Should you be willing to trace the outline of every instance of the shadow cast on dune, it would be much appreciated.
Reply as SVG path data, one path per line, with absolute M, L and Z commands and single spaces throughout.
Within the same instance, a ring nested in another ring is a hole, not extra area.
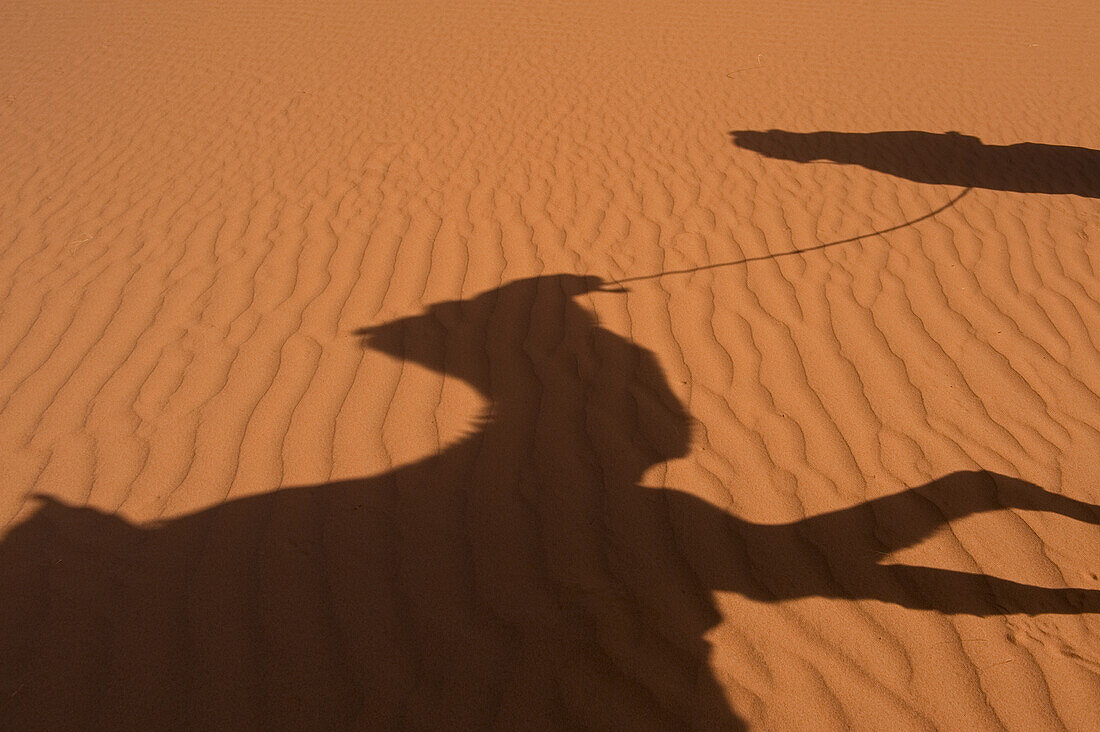
M 430 457 L 371 478 L 297 487 L 233 501 L 184 517 L 143 526 L 47 498 L 0 543 L 0 725 L 8 729 L 45 728 L 505 728 L 735 729 L 741 726 L 711 668 L 706 633 L 721 621 L 713 592 L 735 592 L 766 602 L 809 597 L 873 600 L 916 609 L 975 615 L 1099 612 L 1100 590 L 1037 587 L 977 573 L 877 563 L 885 552 L 915 544 L 952 519 L 1003 508 L 1038 509 L 1097 524 L 1096 508 L 1012 478 L 981 472 L 952 474 L 921 487 L 787 524 L 767 525 L 745 521 L 680 490 L 640 487 L 644 471 L 689 452 L 692 420 L 670 388 L 653 354 L 603 328 L 575 299 L 602 286 L 596 278 L 550 276 L 514 282 L 468 300 L 434 304 L 425 313 L 362 330 L 365 345 L 469 383 L 492 405 L 472 433 Z
M 920 131 L 885 131 L 869 133 L 849 133 L 825 131 L 801 133 L 778 130 L 759 131 L 741 130 L 730 132 L 734 145 L 772 158 L 797 162 L 825 161 L 855 165 L 922 183 L 962 186 L 1014 192 L 1076 195 L 1093 198 L 1100 197 L 1100 150 L 1079 147 L 1029 143 L 1000 146 L 983 144 L 979 138 L 954 132 L 939 134 Z

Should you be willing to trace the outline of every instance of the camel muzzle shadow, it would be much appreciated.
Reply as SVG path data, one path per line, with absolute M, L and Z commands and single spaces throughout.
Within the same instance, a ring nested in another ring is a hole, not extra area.
M 915 544 L 952 520 L 990 510 L 1037 509 L 1097 525 L 1097 507 L 988 471 L 954 473 L 921 487 L 790 523 L 766 526 L 735 517 L 681 489 L 639 486 L 643 472 L 690 451 L 692 422 L 651 352 L 603 328 L 576 300 L 605 286 L 596 278 L 559 275 L 517 281 L 469 299 L 434 304 L 421 314 L 361 330 L 364 345 L 470 383 L 492 404 L 471 433 L 428 458 L 362 479 L 286 488 L 225 503 L 184 517 L 143 525 L 47 497 L 0 542 L 0 726 L 8 729 L 169 728 L 418 728 L 549 727 L 738 729 L 742 726 L 711 669 L 707 633 L 722 620 L 713 593 L 736 592 L 766 603 L 808 597 L 879 601 L 916 609 L 975 615 L 1100 612 L 1100 590 L 1032 586 L 1016 581 L 947 569 L 879 564 L 882 553 Z
M 868 133 L 852 133 L 825 131 L 802 133 L 774 129 L 765 131 L 739 130 L 730 132 L 732 144 L 771 158 L 802 163 L 821 161 L 853 165 L 922 183 L 960 186 L 1023 193 L 1072 194 L 1089 198 L 1100 198 L 1100 150 L 1081 147 L 1026 143 L 1001 146 L 983 144 L 979 138 L 954 132 L 941 134 L 918 131 L 884 131 Z

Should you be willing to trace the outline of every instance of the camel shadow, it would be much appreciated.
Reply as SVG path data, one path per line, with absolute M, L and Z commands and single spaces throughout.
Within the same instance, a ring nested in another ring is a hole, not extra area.
M 773 129 L 766 131 L 741 130 L 730 132 L 734 145 L 772 158 L 797 162 L 827 161 L 855 165 L 922 183 L 953 185 L 1025 193 L 1070 194 L 1091 198 L 1100 198 L 1100 151 L 1081 147 L 1026 143 L 1003 146 L 983 144 L 979 138 L 954 132 L 939 134 L 920 131 L 885 131 L 869 133 L 848 133 L 825 131 L 801 133 Z
M 470 299 L 432 305 L 424 313 L 362 330 L 364 345 L 462 380 L 479 391 L 491 405 L 468 435 L 431 456 L 378 476 L 277 490 L 146 526 L 42 496 L 36 509 L 0 542 L 0 725 L 7 729 L 476 728 L 738 729 L 742 727 L 712 670 L 707 633 L 721 621 L 714 592 L 735 592 L 766 602 L 809 597 L 882 601 L 917 609 L 975 615 L 1100 612 L 1100 589 L 1047 588 L 955 570 L 880 564 L 882 553 L 915 544 L 955 518 L 1008 508 L 1044 510 L 1096 525 L 1097 508 L 1015 479 L 984 472 L 955 473 L 918 488 L 790 523 L 765 526 L 738 518 L 684 491 L 639 486 L 644 471 L 689 453 L 692 423 L 652 353 L 601 327 L 575 300 L 602 287 L 597 279 L 561 275 L 519 280 Z

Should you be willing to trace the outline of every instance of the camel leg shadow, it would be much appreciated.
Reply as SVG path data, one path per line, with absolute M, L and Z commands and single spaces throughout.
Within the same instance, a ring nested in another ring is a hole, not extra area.
M 787 524 L 761 525 L 733 518 L 733 530 L 744 538 L 757 582 L 746 581 L 745 575 L 730 569 L 724 588 L 765 600 L 795 599 L 814 596 L 841 599 L 871 599 L 911 608 L 953 614 L 988 616 L 1010 613 L 1041 614 L 1100 613 L 1100 590 L 1077 588 L 1046 588 L 971 572 L 879 562 L 890 552 L 914 546 L 958 518 L 1007 509 L 1044 511 L 1093 525 L 1100 525 L 1100 512 L 1095 505 L 1050 492 L 1025 481 L 984 471 L 954 473 L 916 488 Z

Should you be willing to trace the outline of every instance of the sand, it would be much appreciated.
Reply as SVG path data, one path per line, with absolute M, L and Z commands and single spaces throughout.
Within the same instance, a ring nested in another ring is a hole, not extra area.
M 607 2 L 8 2 L 0 14 L 0 520 L 0 729 L 317 728 L 1100 729 L 1100 268 L 1100 8 L 1092 1 Z

